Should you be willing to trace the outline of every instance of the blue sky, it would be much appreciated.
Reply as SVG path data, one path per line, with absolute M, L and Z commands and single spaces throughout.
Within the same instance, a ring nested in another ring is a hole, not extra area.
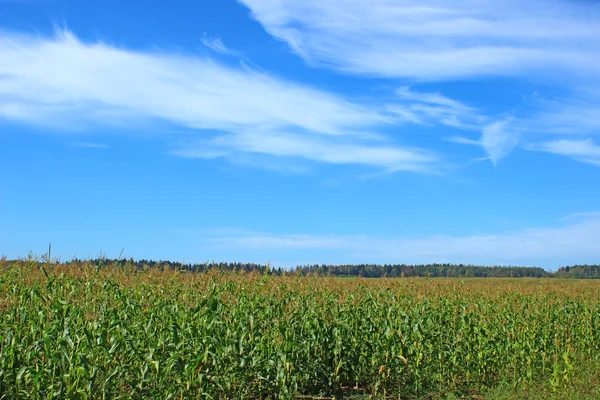
M 286 266 L 310 263 L 411 263 L 444 262 L 505 265 L 537 265 L 551 270 L 566 264 L 600 263 L 600 3 L 592 1 L 440 0 L 417 1 L 399 0 L 260 0 L 146 1 L 0 0 L 0 253 L 11 258 L 44 253 L 49 242 L 62 259 L 125 255 L 129 257 L 191 261 L 249 261 Z

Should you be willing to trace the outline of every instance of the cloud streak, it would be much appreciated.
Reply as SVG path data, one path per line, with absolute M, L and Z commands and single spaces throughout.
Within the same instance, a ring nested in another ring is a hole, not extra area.
M 110 147 L 107 145 L 102 143 L 92 142 L 74 142 L 71 144 L 75 147 L 81 148 L 98 149 L 107 149 Z
M 276 157 L 299 157 L 324 163 L 369 165 L 390 170 L 421 171 L 426 164 L 435 164 L 433 156 L 420 149 L 399 147 L 375 133 L 378 128 L 397 122 L 394 117 L 373 107 L 354 103 L 336 95 L 248 69 L 229 67 L 211 59 L 179 54 L 135 51 L 118 48 L 105 43 L 84 43 L 68 31 L 61 31 L 53 38 L 3 32 L 0 46 L 0 118 L 50 126 L 54 123 L 73 124 L 105 124 L 110 120 L 132 125 L 141 120 L 159 120 L 183 127 L 196 134 L 213 137 L 205 142 L 209 149 L 200 152 L 196 149 L 180 149 L 173 153 L 187 157 L 230 154 L 237 152 L 259 153 Z M 219 52 L 226 49 L 219 40 L 210 40 L 206 44 Z
M 208 247 L 233 249 L 246 253 L 274 254 L 278 252 L 291 253 L 290 257 L 299 257 L 293 252 L 312 251 L 324 251 L 323 257 L 333 257 L 340 262 L 419 263 L 447 262 L 492 265 L 536 265 L 553 269 L 568 263 L 596 263 L 600 255 L 600 213 L 583 213 L 578 216 L 571 216 L 566 224 L 552 228 L 536 228 L 496 234 L 469 236 L 454 236 L 436 235 L 417 238 L 406 237 L 380 238 L 363 235 L 318 235 L 296 234 L 274 234 L 246 231 L 219 231 L 202 233 L 202 240 Z M 316 257 L 305 262 L 320 263 L 325 261 Z
M 202 42 L 205 46 L 218 53 L 225 54 L 232 54 L 232 52 L 227 48 L 219 37 L 214 38 L 206 36 L 202 39 Z
M 300 2 L 292 0 L 241 0 L 270 34 L 288 43 L 291 49 L 311 64 L 328 66 L 348 73 L 390 77 L 407 77 L 422 80 L 434 80 L 482 75 L 518 75 L 544 70 L 568 70 L 581 73 L 598 75 L 595 64 L 600 52 L 595 44 L 600 38 L 600 6 L 592 2 L 571 2 L 559 0 L 536 0 L 525 2 L 510 0 L 501 3 L 491 0 L 469 0 L 458 2 L 446 0 L 431 0 L 419 4 L 405 0 L 378 0 L 367 2 L 356 0 L 308 0 Z
M 0 93 L 5 116 L 18 118 L 20 113 L 6 111 L 21 109 L 24 116 L 31 116 L 42 107 L 49 113 L 81 107 L 90 112 L 100 109 L 118 109 L 134 115 L 165 119 L 191 128 L 206 129 L 227 129 L 260 125 L 293 126 L 325 134 L 350 134 L 352 130 L 384 122 L 383 117 L 375 112 L 323 92 L 261 74 L 229 68 L 207 59 L 157 53 L 132 52 L 100 43 L 85 44 L 68 32 L 62 32 L 56 39 L 48 39 L 6 35 L 0 46 L 0 57 L 4 60 L 0 67 Z
M 433 93 L 427 92 L 419 92 L 405 86 L 396 90 L 397 99 L 398 103 L 392 103 L 387 105 L 387 110 L 399 116 L 408 122 L 427 125 L 434 124 L 444 125 L 463 130 L 479 130 L 488 118 L 479 114 L 478 110 L 468 106 L 458 101 L 445 96 L 437 92 Z
M 557 140 L 538 144 L 531 147 L 530 149 L 570 157 L 578 161 L 598 166 L 600 166 L 600 146 L 596 144 L 590 139 L 584 140 Z
M 417 3 L 407 0 L 376 0 L 367 2 L 358 0 L 308 0 L 299 2 L 292 0 L 240 0 L 271 35 L 287 43 L 291 50 L 313 67 L 323 67 L 362 77 L 382 77 L 404 82 L 441 82 L 477 79 L 492 98 L 499 88 L 486 86 L 485 77 L 506 77 L 540 85 L 555 93 L 557 88 L 564 94 L 546 99 L 539 96 L 532 102 L 508 106 L 500 118 L 485 118 L 475 110 L 437 93 L 418 93 L 404 86 L 397 93 L 402 102 L 388 106 L 388 110 L 407 122 L 419 124 L 439 124 L 467 131 L 481 131 L 480 139 L 461 139 L 452 141 L 480 145 L 495 165 L 518 146 L 526 146 L 548 135 L 596 135 L 600 133 L 600 71 L 596 66 L 600 53 L 600 3 L 588 1 L 546 0 L 519 1 L 467 0 L 458 2 L 449 0 L 429 0 Z
M 316 137 L 306 134 L 293 134 L 282 132 L 247 131 L 240 133 L 220 136 L 212 140 L 201 142 L 192 147 L 174 150 L 175 155 L 191 158 L 207 158 L 232 157 L 237 151 L 250 153 L 276 155 L 282 157 L 299 157 L 310 160 L 339 165 L 352 164 L 382 168 L 389 172 L 403 171 L 422 172 L 432 172 L 431 168 L 436 162 L 436 157 L 431 153 L 416 149 L 407 148 L 401 149 L 388 146 L 365 144 L 364 142 L 343 140 L 337 137 Z
M 479 109 L 437 92 L 425 92 L 403 85 L 385 100 L 373 100 L 370 104 L 354 102 L 342 96 L 247 68 L 228 66 L 210 58 L 157 51 L 134 51 L 99 42 L 85 43 L 68 31 L 61 31 L 53 38 L 0 31 L 0 118 L 42 126 L 72 130 L 102 125 L 136 128 L 159 120 L 182 128 L 198 140 L 175 141 L 186 145 L 172 150 L 172 154 L 185 157 L 220 158 L 230 161 L 245 154 L 282 159 L 299 158 L 306 161 L 340 165 L 352 164 L 392 171 L 432 172 L 441 165 L 440 153 L 408 145 L 384 132 L 387 127 L 403 125 L 407 132 L 412 124 L 433 128 L 440 126 L 470 132 L 481 132 L 477 140 L 455 135 L 450 141 L 481 146 L 490 161 L 496 164 L 518 146 L 540 150 L 548 140 L 545 135 L 578 136 L 558 139 L 577 140 L 600 133 L 600 120 L 598 116 L 600 74 L 571 69 L 572 74 L 591 75 L 591 89 L 577 88 L 563 98 L 544 99 L 539 96 L 519 115 L 497 117 L 484 115 Z M 364 25 L 364 21 L 346 18 L 360 11 L 375 22 L 388 23 L 386 13 L 399 16 L 417 15 L 424 24 L 441 27 L 427 35 L 449 35 L 450 45 L 456 40 L 468 47 L 473 32 L 480 32 L 485 40 L 518 46 L 529 40 L 544 48 L 546 41 L 584 40 L 572 49 L 587 55 L 596 55 L 594 48 L 583 46 L 598 30 L 586 23 L 571 31 L 576 15 L 570 12 L 558 31 L 549 30 L 524 14 L 520 23 L 529 23 L 535 32 L 525 31 L 521 37 L 492 26 L 500 21 L 511 23 L 510 17 L 523 10 L 514 4 L 499 14 L 498 21 L 489 22 L 491 5 L 481 0 L 478 17 L 468 22 L 469 10 L 437 0 L 418 8 L 405 3 L 380 0 L 367 12 L 363 3 L 351 1 L 348 6 L 349 14 L 339 15 L 333 1 L 290 3 L 286 0 L 276 3 L 248 0 L 247 3 L 266 27 L 284 21 L 284 31 L 291 29 L 300 37 L 307 35 L 297 47 L 309 52 L 312 40 L 327 40 L 327 34 L 336 39 L 341 33 L 327 30 L 336 25 L 356 33 L 348 24 Z M 369 24 L 366 32 L 376 38 L 416 38 L 421 25 L 412 23 L 403 27 Z M 220 54 L 233 54 L 218 38 L 204 37 L 203 44 Z M 454 75 L 430 77 L 426 74 L 412 76 L 401 71 L 388 76 L 423 79 L 455 79 Z M 345 40 L 347 46 L 360 46 L 361 36 Z M 375 39 L 372 51 L 389 51 Z M 572 156 L 579 160 L 597 165 L 596 158 Z M 423 52 L 433 56 L 441 49 L 424 47 Z M 325 34 L 324 38 L 309 38 L 314 29 Z M 454 27 L 448 21 L 458 20 L 466 25 Z M 288 26 L 289 20 L 302 23 L 293 29 Z M 286 14 L 296 7 L 299 14 L 292 17 Z M 555 68 L 544 61 L 535 67 Z M 386 61 L 390 65 L 405 68 L 405 64 Z M 314 7 L 325 13 L 313 16 Z M 551 9 L 546 17 L 558 18 Z M 571 156 L 559 151 L 547 151 L 554 154 Z M 434 63 L 452 69 L 439 60 Z M 587 19 L 596 20 L 593 11 Z M 575 6 L 564 6 L 574 13 Z M 482 68 L 481 74 L 492 73 Z

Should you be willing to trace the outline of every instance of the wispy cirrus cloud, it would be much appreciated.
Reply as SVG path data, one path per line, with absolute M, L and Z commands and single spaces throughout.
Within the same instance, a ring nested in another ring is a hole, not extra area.
M 470 132 L 478 132 L 480 137 L 476 139 L 469 138 L 459 135 L 443 139 L 454 143 L 480 146 L 486 154 L 485 159 L 490 160 L 495 166 L 502 159 L 512 152 L 515 147 L 519 144 L 521 131 L 526 128 L 514 123 L 512 118 L 494 119 L 481 113 L 475 108 L 436 92 L 421 92 L 412 90 L 408 87 L 401 87 L 396 92 L 400 103 L 390 104 L 386 107 L 389 111 L 412 123 L 429 125 L 430 124 L 447 126 Z
M 580 82 L 579 86 L 571 88 L 571 92 L 565 95 L 552 98 L 536 95 L 532 99 L 528 115 L 519 116 L 515 121 L 528 131 L 537 134 L 571 137 L 579 135 L 600 135 L 600 92 L 600 79 L 593 79 Z
M 387 105 L 387 109 L 392 113 L 397 115 L 409 122 L 420 124 L 440 124 L 464 130 L 479 130 L 489 118 L 479 113 L 477 109 L 466 105 L 461 102 L 443 95 L 438 92 L 425 92 L 412 90 L 410 87 L 405 86 L 396 89 L 397 103 L 392 103 Z
M 99 43 L 83 43 L 69 32 L 63 31 L 55 38 L 42 38 L 30 36 L 3 34 L 3 40 L 0 44 L 0 57 L 4 60 L 0 67 L 0 90 L 2 110 L 24 110 L 21 115 L 17 112 L 3 114 L 8 117 L 32 119 L 40 108 L 57 115 L 61 108 L 68 112 L 77 107 L 91 113 L 107 109 L 118 109 L 132 115 L 164 119 L 190 128 L 227 130 L 240 127 L 267 126 L 293 126 L 323 134 L 351 134 L 356 130 L 385 122 L 384 118 L 375 111 L 349 102 L 334 95 L 266 75 L 227 67 L 209 59 L 174 54 L 134 52 Z
M 218 37 L 210 37 L 206 36 L 202 38 L 202 43 L 207 47 L 219 53 L 225 54 L 229 54 L 229 49 L 227 49 L 220 38 Z
M 482 148 L 485 150 L 493 164 L 496 165 L 500 159 L 505 157 L 516 147 L 519 142 L 519 135 L 511 125 L 511 119 L 505 119 L 507 120 L 498 121 L 485 126 L 483 129 L 480 141 Z
M 305 159 L 341 165 L 346 164 L 357 164 L 381 168 L 390 172 L 402 171 L 425 172 L 432 172 L 431 166 L 437 162 L 434 153 L 412 148 L 401 148 L 379 144 L 374 145 L 363 141 L 354 140 L 350 141 L 345 138 L 333 137 L 316 137 L 307 133 L 301 134 L 294 134 L 287 132 L 259 131 L 247 131 L 234 134 L 220 136 L 214 139 L 198 143 L 193 147 L 187 146 L 182 149 L 174 150 L 174 154 L 185 157 L 211 158 L 226 157 L 231 157 L 238 152 L 275 155 L 285 157 L 300 157 Z
M 0 118 L 52 126 L 53 121 L 102 124 L 109 120 L 130 121 L 133 126 L 137 120 L 161 120 L 187 129 L 205 140 L 207 149 L 179 149 L 174 153 L 188 157 L 253 152 L 276 157 L 299 157 L 324 163 L 369 165 L 390 170 L 421 171 L 437 162 L 434 156 L 424 150 L 398 146 L 376 133 L 378 128 L 397 122 L 395 118 L 373 106 L 354 103 L 342 97 L 283 79 L 246 69 L 229 67 L 211 59 L 187 55 L 127 50 L 104 43 L 84 43 L 68 31 L 61 31 L 54 38 L 3 32 L 0 49 Z M 211 40 L 208 44 L 217 50 L 226 50 L 221 41 Z
M 71 144 L 75 147 L 83 148 L 98 149 L 108 149 L 109 147 L 107 144 L 95 142 L 74 142 Z
M 528 115 L 522 115 L 501 119 L 487 124 L 482 127 L 480 137 L 476 139 L 460 135 L 444 138 L 444 140 L 460 144 L 480 146 L 487 154 L 487 158 L 496 164 L 519 146 L 527 150 L 540 151 L 573 158 L 580 161 L 600 166 L 600 157 L 598 153 L 598 147 L 591 138 L 600 135 L 600 96 L 596 97 L 593 93 L 581 93 L 577 96 L 572 96 L 551 100 L 534 98 L 530 107 L 527 111 Z
M 396 90 L 397 95 L 402 99 L 409 101 L 414 101 L 420 103 L 430 104 L 447 108 L 448 110 L 452 110 L 466 112 L 473 112 L 474 109 L 454 99 L 452 99 L 443 95 L 438 92 L 422 92 L 411 90 L 411 88 L 407 86 L 403 86 Z
M 482 131 L 479 139 L 472 139 L 461 136 L 456 136 L 445 138 L 445 140 L 453 143 L 469 145 L 480 146 L 485 152 L 487 157 L 483 158 L 491 161 L 495 166 L 502 159 L 512 152 L 515 147 L 519 144 L 520 138 L 520 133 L 519 128 L 515 127 L 510 118 L 497 121 L 488 124 L 482 127 Z
M 593 140 L 588 138 L 584 140 L 572 140 L 564 139 L 540 143 L 530 147 L 531 150 L 539 151 L 566 156 L 574 159 L 578 161 L 598 166 L 600 166 L 600 145 L 595 144 Z
M 201 40 L 204 46 L 216 52 L 221 54 L 232 55 L 238 55 L 238 53 L 226 47 L 220 37 L 212 37 L 205 35 Z
M 340 235 L 276 234 L 238 230 L 221 230 L 196 232 L 207 247 L 234 249 L 248 255 L 258 254 L 281 257 L 278 252 L 282 252 L 296 258 L 302 256 L 294 252 L 321 251 L 321 259 L 314 257 L 305 261 L 311 263 L 322 263 L 333 257 L 337 263 L 350 262 L 406 263 L 412 264 L 442 262 L 465 263 L 491 265 L 537 265 L 546 268 L 554 269 L 562 265 L 578 263 L 595 263 L 600 256 L 600 213 L 582 213 L 578 215 L 572 215 L 560 225 L 552 228 L 532 228 L 486 235 L 462 236 L 437 235 L 417 237 L 397 237 L 385 238 L 362 235 Z
M 600 153 L 592 138 L 600 135 L 600 93 L 575 87 L 570 95 L 552 99 L 548 99 L 534 96 L 528 109 L 515 116 L 485 127 L 480 140 L 475 142 L 483 147 L 495 163 L 507 155 L 518 146 L 528 150 L 545 152 L 557 155 L 570 157 L 579 161 L 600 166 Z M 454 137 L 452 141 L 470 144 L 468 139 L 461 137 Z M 592 80 L 588 82 L 593 86 L 596 81 Z
M 251 10 L 253 16 L 274 36 L 288 43 L 292 50 L 312 64 L 332 67 L 349 73 L 391 77 L 407 77 L 422 80 L 432 80 L 487 75 L 518 75 L 534 72 L 565 69 L 581 73 L 598 75 L 595 63 L 600 53 L 596 44 L 600 37 L 600 5 L 595 3 L 557 0 L 536 0 L 525 2 L 510 0 L 501 3 L 491 0 L 468 0 L 459 2 L 446 0 L 433 0 L 417 3 L 406 0 L 345 1 L 333 0 L 308 0 L 300 2 L 292 0 L 271 1 L 267 0 L 239 0 Z
M 465 108 L 463 104 L 446 98 L 440 94 L 420 94 L 406 88 L 399 89 L 399 95 L 413 104 L 392 105 L 389 109 L 407 121 L 420 124 L 437 123 L 467 131 L 480 130 L 478 139 L 455 136 L 453 142 L 480 145 L 491 161 L 496 164 L 518 146 L 527 147 L 549 135 L 596 135 L 600 133 L 600 71 L 596 66 L 600 51 L 600 3 L 587 1 L 549 0 L 518 1 L 470 0 L 463 1 L 431 0 L 417 3 L 406 0 L 345 1 L 333 0 L 280 1 L 256 0 L 240 0 L 271 35 L 285 42 L 311 66 L 329 68 L 349 74 L 365 77 L 383 77 L 404 82 L 433 82 L 477 79 L 486 91 L 484 78 L 498 76 L 558 87 L 564 95 L 545 98 L 541 95 L 529 104 L 508 105 L 505 113 L 499 117 L 479 118 L 476 111 Z

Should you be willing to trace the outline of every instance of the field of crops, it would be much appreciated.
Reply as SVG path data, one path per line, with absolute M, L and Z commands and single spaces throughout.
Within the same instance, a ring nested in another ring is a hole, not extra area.
M 0 398 L 288 398 L 317 396 L 343 398 L 424 398 L 454 392 L 458 397 L 480 394 L 503 381 L 517 385 L 532 381 L 545 382 L 552 388 L 561 388 L 572 379 L 577 363 L 600 358 L 600 281 L 563 281 L 555 279 L 359 279 L 263 276 L 256 274 L 227 274 L 213 271 L 201 274 L 154 270 L 26 265 L 15 267 L 0 262 Z

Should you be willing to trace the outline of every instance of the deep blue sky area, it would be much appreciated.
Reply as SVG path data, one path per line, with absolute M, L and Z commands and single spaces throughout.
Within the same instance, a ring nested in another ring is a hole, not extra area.
M 415 263 L 448 262 L 494 265 L 536 265 L 552 270 L 562 265 L 600 263 L 600 52 L 600 3 L 559 0 L 520 2 L 426 0 L 416 7 L 408 1 L 267 0 L 143 1 L 0 0 L 0 254 L 12 258 L 43 254 L 51 242 L 54 254 L 62 259 L 108 256 L 190 261 L 248 261 L 285 266 L 312 263 Z

